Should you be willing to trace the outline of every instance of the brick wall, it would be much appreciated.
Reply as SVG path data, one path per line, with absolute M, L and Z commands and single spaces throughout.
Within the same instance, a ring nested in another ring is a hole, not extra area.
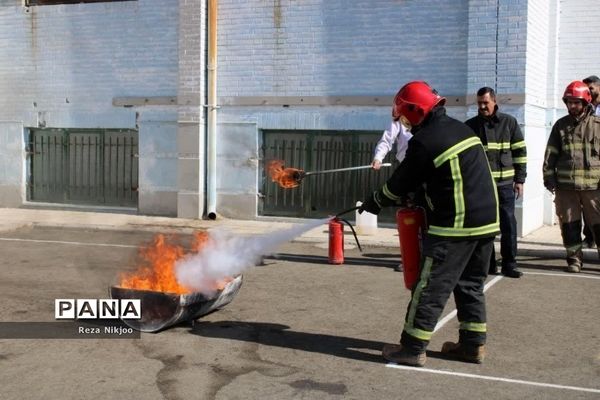
M 600 58 L 597 51 L 600 40 L 600 30 L 597 25 L 600 20 L 600 4 L 594 0 L 560 0 L 559 48 L 559 59 L 557 89 L 557 94 L 560 98 L 566 86 L 573 80 L 582 79 L 592 74 L 600 76 Z
M 173 107 L 154 107 L 126 108 L 113 106 L 113 97 L 177 96 L 178 87 L 178 23 L 179 13 L 177 0 L 146 0 L 119 2 L 23 7 L 21 0 L 3 0 L 0 4 L 0 94 L 0 121 L 19 121 L 21 128 L 19 139 L 28 127 L 127 128 L 139 128 L 140 148 L 140 203 L 147 196 L 176 190 L 176 153 L 168 146 L 164 146 L 165 140 L 175 143 L 177 114 Z M 22 177 L 23 165 L 7 165 L 10 170 Z M 171 213 L 169 209 L 158 207 L 153 213 Z M 23 149 L 17 149 L 15 156 L 23 158 Z M 16 138 L 6 138 L 12 143 Z M 153 208 L 145 208 L 151 214 Z
M 466 68 L 467 2 L 454 0 L 394 1 L 384 0 L 358 1 L 330 0 L 275 0 L 271 1 L 251 0 L 242 2 L 234 0 L 219 0 L 219 96 L 252 96 L 393 95 L 402 83 L 414 79 L 425 79 L 446 94 L 464 93 Z

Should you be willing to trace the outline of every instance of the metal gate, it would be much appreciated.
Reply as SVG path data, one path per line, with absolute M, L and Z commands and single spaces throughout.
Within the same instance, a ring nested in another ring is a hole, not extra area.
M 325 217 L 355 206 L 356 201 L 362 200 L 374 190 L 382 186 L 392 173 L 394 168 L 383 168 L 378 171 L 367 169 L 318 175 L 307 176 L 298 188 L 284 189 L 272 181 L 263 170 L 262 209 L 258 213 L 265 215 L 310 218 Z M 273 159 L 283 160 L 286 166 L 312 171 L 367 165 L 371 163 L 375 146 L 381 136 L 381 131 L 268 131 L 263 131 L 263 159 L 266 163 Z M 394 220 L 394 209 L 386 209 L 380 215 L 380 220 L 390 222 Z M 393 155 L 396 151 L 391 151 L 384 161 L 397 163 Z
M 28 148 L 29 162 L 27 189 L 27 199 L 33 201 L 72 204 L 102 205 L 132 207 L 137 207 L 138 195 L 138 132 L 134 130 L 63 129 L 30 129 Z

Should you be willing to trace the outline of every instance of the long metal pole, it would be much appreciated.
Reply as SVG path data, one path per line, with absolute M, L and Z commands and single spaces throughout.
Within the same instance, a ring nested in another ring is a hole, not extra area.
M 359 166 L 342 168 L 327 170 L 319 171 L 315 171 L 305 172 L 303 175 L 305 176 L 317 174 L 329 173 L 347 171 L 365 169 L 372 168 L 372 166 L 370 165 L 366 165 L 362 166 Z M 384 163 L 380 165 L 382 166 L 380 167 L 389 167 L 393 164 L 389 163 Z

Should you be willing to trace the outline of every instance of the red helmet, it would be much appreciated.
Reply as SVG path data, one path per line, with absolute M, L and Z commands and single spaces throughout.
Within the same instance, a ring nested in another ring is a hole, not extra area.
M 415 126 L 421 124 L 430 111 L 436 106 L 445 104 L 446 99 L 438 95 L 436 91 L 423 81 L 412 81 L 403 86 L 398 92 L 394 99 L 392 114 L 394 120 L 402 119 L 404 123 L 408 122 L 411 126 Z
M 566 103 L 568 99 L 577 99 L 582 100 L 585 104 L 589 104 L 591 101 L 591 94 L 589 89 L 587 85 L 581 81 L 572 81 L 567 87 L 564 92 L 562 100 Z

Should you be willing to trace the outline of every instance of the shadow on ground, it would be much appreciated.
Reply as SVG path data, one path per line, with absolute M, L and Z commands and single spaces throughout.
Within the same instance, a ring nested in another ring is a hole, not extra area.
M 387 363 L 381 354 L 384 342 L 375 341 L 339 336 L 294 331 L 288 326 L 282 324 L 259 322 L 219 321 L 217 322 L 196 322 L 189 332 L 195 335 L 210 338 L 215 338 L 251 342 L 268 346 L 273 346 L 329 355 L 354 360 L 378 363 Z M 446 359 L 440 352 L 428 350 L 426 355 L 431 358 Z
M 328 257 L 321 256 L 285 253 L 278 253 L 273 255 L 264 257 L 264 260 L 277 260 L 315 264 L 329 264 Z M 399 262 L 398 260 L 387 260 L 372 258 L 372 256 L 362 255 L 366 257 L 344 257 L 344 265 L 355 265 L 379 267 L 390 268 L 395 268 Z

